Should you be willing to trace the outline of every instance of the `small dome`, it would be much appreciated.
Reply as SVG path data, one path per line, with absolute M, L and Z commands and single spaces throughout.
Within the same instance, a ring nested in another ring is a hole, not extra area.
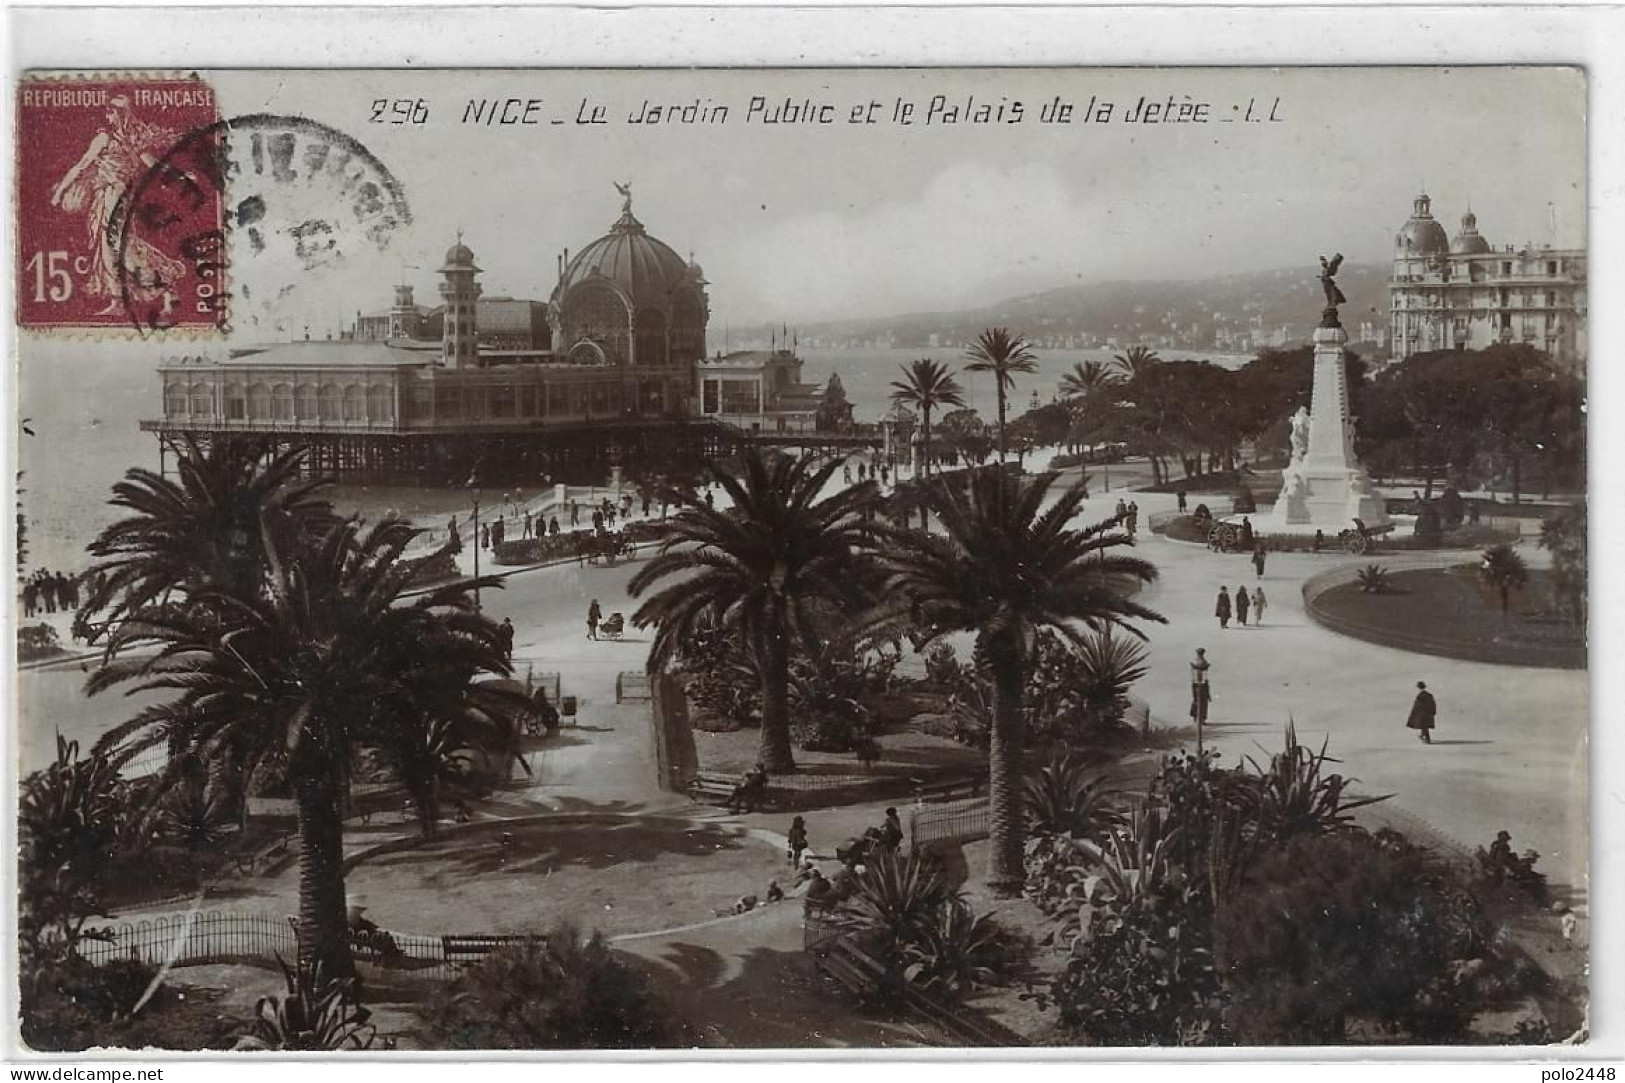
M 636 305 L 648 301 L 664 302 L 674 288 L 697 277 L 697 265 L 692 266 L 668 245 L 649 234 L 628 208 L 613 225 L 610 232 L 591 243 L 573 258 L 560 280 L 557 294 L 560 298 L 572 288 L 592 278 L 605 278 L 615 283 Z
M 474 263 L 474 255 L 470 248 L 459 241 L 447 250 L 442 271 L 450 269 L 462 269 L 479 270 Z
M 1431 215 L 1430 197 L 1423 193 L 1416 198 L 1413 205 L 1413 214 L 1396 236 L 1396 251 L 1401 254 L 1418 255 L 1443 255 L 1450 251 L 1450 242 L 1444 227 Z
M 1470 209 L 1462 218 L 1460 231 L 1451 243 L 1450 250 L 1452 254 L 1463 255 L 1477 255 L 1486 254 L 1492 251 L 1492 245 L 1478 233 L 1476 217 Z

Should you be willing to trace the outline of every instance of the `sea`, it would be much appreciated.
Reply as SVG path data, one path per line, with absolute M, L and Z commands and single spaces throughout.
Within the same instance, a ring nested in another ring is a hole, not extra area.
M 29 379 L 37 374 L 25 371 L 20 382 L 21 412 L 33 434 L 20 437 L 21 502 L 28 526 L 28 568 L 44 567 L 70 572 L 87 566 L 84 546 L 121 513 L 108 503 L 112 487 L 132 466 L 158 469 L 157 440 L 139 430 L 138 421 L 159 414 L 160 396 L 156 373 L 149 364 L 86 365 L 73 379 Z M 880 348 L 801 349 L 804 382 L 822 384 L 838 373 L 858 421 L 876 421 L 889 409 L 891 386 L 907 363 L 926 356 L 959 370 L 965 361 L 960 349 Z M 467 507 L 466 493 L 410 487 L 347 486 L 334 495 L 341 506 L 381 512 L 387 509 L 433 521 Z M 1110 361 L 1114 351 L 1107 349 L 1038 350 L 1039 372 L 1018 378 L 1007 407 L 1012 417 L 1029 408 L 1033 400 L 1050 402 L 1062 377 L 1076 363 L 1088 360 Z M 989 421 L 996 416 L 996 396 L 991 376 L 959 372 L 967 403 Z M 1166 351 L 1167 358 L 1206 360 L 1232 368 L 1246 364 L 1245 356 Z

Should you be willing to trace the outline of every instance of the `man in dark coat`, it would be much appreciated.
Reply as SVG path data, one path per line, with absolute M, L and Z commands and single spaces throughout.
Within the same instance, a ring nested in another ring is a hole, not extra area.
M 1239 586 L 1235 600 L 1235 611 L 1239 625 L 1245 626 L 1247 622 L 1250 600 L 1245 586 Z
M 1434 727 L 1437 709 L 1435 699 L 1427 689 L 1425 682 L 1417 681 L 1418 692 L 1415 698 L 1406 724 L 1408 728 L 1419 731 L 1419 737 L 1422 742 L 1431 744 L 1430 730 Z
M 1259 541 L 1255 545 L 1253 552 L 1252 559 L 1256 572 L 1256 577 L 1261 579 L 1264 573 L 1266 562 L 1266 551 L 1263 542 Z
M 1232 614 L 1232 603 L 1226 587 L 1221 586 L 1216 600 L 1215 615 L 1219 620 L 1222 629 L 1226 629 Z

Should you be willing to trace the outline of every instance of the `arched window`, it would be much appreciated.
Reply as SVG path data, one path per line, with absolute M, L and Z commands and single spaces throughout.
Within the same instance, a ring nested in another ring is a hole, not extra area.
M 181 418 L 186 415 L 188 402 L 185 385 L 175 384 L 166 384 L 164 392 L 164 412 L 166 418 Z
M 272 391 L 271 416 L 274 421 L 291 421 L 294 417 L 294 392 L 292 386 L 286 383 L 280 383 L 273 386 Z
M 629 357 L 631 340 L 631 318 L 626 303 L 614 289 L 603 283 L 588 283 L 572 294 L 565 303 L 563 321 L 568 339 L 592 339 L 602 344 L 609 364 L 625 364 Z
M 296 416 L 302 420 L 316 420 L 318 416 L 318 403 L 317 390 L 315 384 L 304 383 L 297 385 L 295 391 L 295 404 Z
M 393 400 L 389 387 L 376 385 L 368 388 L 366 392 L 367 412 L 368 420 L 375 423 L 393 421 Z
M 328 422 L 338 421 L 341 416 L 341 393 L 338 385 L 329 383 L 321 386 L 319 394 L 319 403 L 318 408 L 320 421 Z
M 201 383 L 193 383 L 190 388 L 190 411 L 193 417 L 208 417 L 214 415 L 212 390 L 208 385 Z
M 688 364 L 698 360 L 704 355 L 706 318 L 703 302 L 697 291 L 685 287 L 679 289 L 672 297 L 672 312 L 668 339 L 670 344 L 668 354 L 671 365 Z
M 363 390 L 359 385 L 346 385 L 343 391 L 343 420 L 350 422 L 359 422 L 365 419 L 365 398 Z
M 226 386 L 224 416 L 229 420 L 242 420 L 247 416 L 246 407 L 246 402 L 242 385 L 235 383 L 231 383 Z
M 248 417 L 258 420 L 264 420 L 270 418 L 272 414 L 271 394 L 269 388 L 264 383 L 254 383 L 248 389 Z

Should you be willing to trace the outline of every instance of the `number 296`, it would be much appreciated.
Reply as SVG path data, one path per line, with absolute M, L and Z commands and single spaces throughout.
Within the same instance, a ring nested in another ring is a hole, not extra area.
M 377 99 L 372 102 L 369 123 L 400 126 L 407 125 L 425 125 L 428 119 L 429 109 L 426 99 Z

